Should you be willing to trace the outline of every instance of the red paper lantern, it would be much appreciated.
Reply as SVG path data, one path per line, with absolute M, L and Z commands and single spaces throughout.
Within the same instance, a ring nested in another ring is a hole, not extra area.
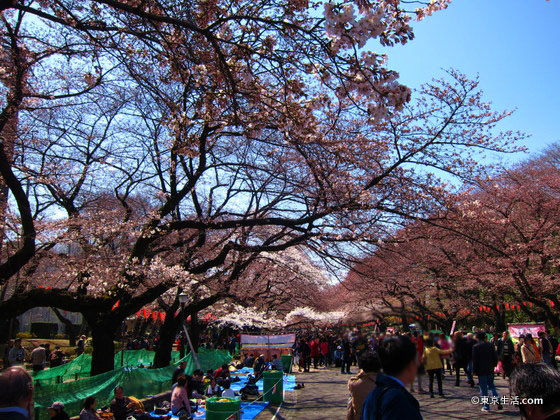
M 159 313 L 160 319 L 160 321 L 163 323 L 165 321 L 166 317 L 166 313 L 165 312 L 161 312 Z

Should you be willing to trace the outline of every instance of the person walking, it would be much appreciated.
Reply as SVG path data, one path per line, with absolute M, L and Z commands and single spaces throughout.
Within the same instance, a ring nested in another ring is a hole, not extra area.
M 439 337 L 438 343 L 441 350 L 448 350 L 452 349 L 451 344 L 444 333 L 441 333 Z M 449 354 L 442 356 L 442 364 L 444 364 L 443 369 L 443 374 L 445 371 L 445 363 L 447 366 L 448 371 L 449 369 L 449 374 L 452 375 L 453 373 L 452 366 L 450 361 L 450 357 L 452 352 L 449 353 Z
M 375 388 L 376 378 L 381 369 L 381 365 L 377 354 L 371 351 L 367 351 L 359 357 L 358 364 L 360 370 L 356 376 L 349 379 L 348 383 L 348 387 L 350 394 L 347 410 L 347 420 L 360 420 L 364 402 L 371 391 Z
M 501 338 L 498 342 L 497 348 L 498 360 L 501 361 L 503 369 L 503 379 L 511 377 L 511 372 L 513 368 L 514 346 L 508 331 L 504 331 Z
M 538 331 L 538 348 L 542 358 L 542 362 L 552 367 L 553 351 L 552 345 L 545 331 Z
M 415 331 L 412 336 L 411 341 L 416 345 L 417 351 L 417 367 L 418 365 L 416 379 L 418 383 L 418 393 L 422 394 L 425 393 L 422 384 L 422 380 L 425 375 L 425 366 L 421 361 L 424 351 L 424 341 L 421 333 Z M 410 392 L 414 392 L 414 380 L 410 385 Z
M 321 359 L 321 363 L 324 367 L 328 367 L 329 363 L 329 356 L 328 358 L 329 350 L 329 344 L 326 338 L 324 336 L 321 341 L 319 346 L 320 348 Z
M 414 379 L 417 373 L 417 349 L 410 337 L 402 335 L 384 339 L 379 347 L 378 352 L 383 372 L 378 374 L 376 378 L 376 386 L 364 403 L 362 414 L 362 420 L 422 420 L 419 402 L 408 392 L 407 387 Z
M 524 364 L 529 363 L 541 363 L 541 356 L 538 347 L 535 343 L 533 339 L 531 334 L 526 334 L 523 345 L 521 347 L 521 351 L 522 361 Z
M 344 374 L 350 374 L 350 368 L 352 361 L 351 346 L 349 340 L 345 337 L 342 342 L 342 354 L 341 373 Z
M 474 388 L 474 381 L 471 373 L 468 369 L 468 365 L 467 346 L 466 340 L 463 336 L 461 332 L 457 332 L 454 334 L 453 345 L 453 356 L 455 361 L 455 365 L 456 377 L 455 386 L 460 386 L 460 372 L 462 368 L 467 376 L 467 382 Z
M 315 369 L 318 369 L 318 366 L 320 358 L 320 347 L 318 338 L 313 338 L 309 344 L 311 351 L 311 355 L 310 353 L 311 358 L 313 361 L 313 365 Z
M 499 398 L 499 396 L 494 383 L 494 369 L 498 363 L 498 359 L 494 345 L 488 342 L 487 339 L 486 333 L 478 331 L 477 336 L 478 343 L 473 346 L 472 355 L 473 371 L 478 377 L 480 392 L 483 402 L 489 391 L 490 391 L 493 397 Z M 480 410 L 484 412 L 491 410 L 487 401 Z M 498 410 L 504 409 L 502 405 L 498 403 Z
M 85 335 L 82 335 L 78 341 L 77 343 L 76 350 L 76 355 L 79 356 L 84 353 L 85 349 L 85 345 L 87 338 Z
M 470 382 L 471 388 L 475 386 L 473 378 L 473 370 L 472 351 L 473 347 L 477 344 L 473 333 L 467 333 L 466 340 L 465 351 L 467 362 L 467 366 L 466 371 L 469 376 L 470 373 Z
M 429 387 L 430 397 L 434 398 L 433 386 L 434 380 L 434 376 L 436 377 L 438 386 L 438 395 L 444 396 L 442 388 L 442 374 L 443 366 L 441 357 L 452 353 L 452 349 L 442 350 L 436 347 L 433 338 L 428 338 L 425 343 L 424 353 L 422 357 L 422 361 L 428 374 L 429 380 Z

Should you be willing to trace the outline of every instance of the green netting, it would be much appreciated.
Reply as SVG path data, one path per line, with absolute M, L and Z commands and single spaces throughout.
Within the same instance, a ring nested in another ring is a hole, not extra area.
M 73 379 L 74 380 L 90 376 L 92 355 L 84 353 L 68 363 L 59 366 L 34 373 L 33 376 L 36 383 L 38 382 L 42 385 L 48 385 L 60 383 Z
M 63 402 L 69 415 L 74 416 L 78 415 L 82 408 L 84 399 L 92 394 L 97 400 L 97 407 L 108 405 L 114 396 L 113 390 L 118 385 L 124 386 L 125 394 L 141 398 L 170 390 L 172 375 L 176 367 L 176 363 L 169 366 L 158 369 L 139 368 L 139 369 L 121 368 L 102 374 L 75 381 L 57 384 L 36 384 L 35 393 L 35 420 L 48 420 L 47 408 L 55 401 Z M 200 349 L 198 355 L 199 362 L 202 370 L 216 369 L 225 363 L 229 363 L 232 358 L 229 352 L 222 350 L 214 350 Z M 187 365 L 185 370 L 187 374 L 192 374 L 195 369 L 195 361 L 190 353 L 184 359 Z
M 33 374 L 34 380 L 42 385 L 48 385 L 57 384 L 71 380 L 76 380 L 90 376 L 92 356 L 84 353 L 70 362 L 57 367 L 37 372 Z M 114 357 L 114 363 L 115 369 L 122 367 L 127 367 L 150 366 L 153 362 L 155 352 L 142 349 L 143 350 L 126 350 L 118 352 Z M 171 362 L 174 363 L 179 359 L 179 351 L 172 351 Z
M 152 365 L 155 354 L 155 352 L 143 349 L 139 350 L 127 350 L 119 352 L 115 354 L 114 363 L 115 369 L 121 367 L 131 366 L 132 367 L 137 367 L 141 365 L 146 366 Z M 179 358 L 179 351 L 172 351 L 171 358 L 172 363 L 176 362 Z

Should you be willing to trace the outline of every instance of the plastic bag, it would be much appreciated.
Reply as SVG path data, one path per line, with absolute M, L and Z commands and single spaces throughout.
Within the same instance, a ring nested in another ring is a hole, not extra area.
M 497 374 L 503 374 L 504 372 L 502 361 L 498 361 L 498 363 L 494 370 L 494 373 Z

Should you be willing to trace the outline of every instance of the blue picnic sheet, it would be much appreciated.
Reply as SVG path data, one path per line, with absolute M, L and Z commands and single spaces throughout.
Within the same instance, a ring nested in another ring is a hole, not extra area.
M 253 368 L 244 368 L 233 372 L 234 376 L 238 376 L 241 380 L 238 382 L 231 382 L 231 388 L 234 392 L 238 393 L 244 387 L 248 381 L 248 375 L 253 373 Z M 296 386 L 296 379 L 295 375 L 284 375 L 283 387 L 285 391 L 294 391 Z M 258 388 L 261 393 L 263 392 L 263 381 L 261 378 L 257 383 Z
M 258 416 L 269 404 L 268 402 L 241 402 L 241 420 L 252 420 Z M 194 419 L 206 419 L 206 411 L 204 407 L 199 407 L 198 411 L 194 414 Z M 162 417 L 165 415 L 158 415 L 153 412 L 149 413 L 155 417 Z M 173 415 L 172 420 L 176 420 L 179 418 Z M 171 411 L 167 414 L 172 415 Z

